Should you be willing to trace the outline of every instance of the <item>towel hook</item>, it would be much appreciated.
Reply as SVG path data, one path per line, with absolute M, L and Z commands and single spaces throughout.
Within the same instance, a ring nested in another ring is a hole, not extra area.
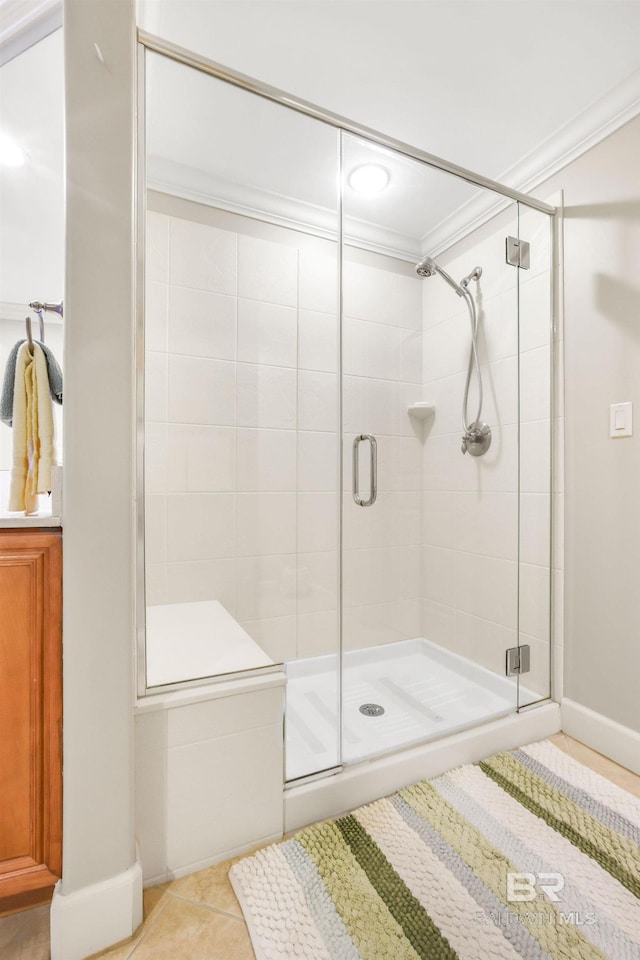
M 63 300 L 56 304 L 56 303 L 43 302 L 36 300 L 29 303 L 29 306 L 36 312 L 42 311 L 53 312 L 57 313 L 62 319 L 63 315 Z
M 42 308 L 35 311 L 38 315 L 39 319 L 39 324 L 40 342 L 44 344 L 45 339 L 44 318 L 44 314 Z
M 27 316 L 25 319 L 26 332 L 28 344 L 31 351 L 33 354 L 33 347 L 34 343 L 33 338 L 31 317 Z M 43 344 L 45 339 L 43 310 L 35 310 L 39 319 L 39 342 Z

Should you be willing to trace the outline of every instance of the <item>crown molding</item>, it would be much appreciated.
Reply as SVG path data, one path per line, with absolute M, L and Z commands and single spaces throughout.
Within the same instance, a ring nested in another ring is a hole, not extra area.
M 155 164 L 160 176 L 147 178 L 147 188 L 163 193 L 253 219 L 334 241 L 339 239 L 338 211 L 247 185 L 221 180 L 183 166 L 164 161 L 160 165 L 156 159 Z M 353 245 L 368 251 L 397 259 L 413 261 L 419 256 L 419 240 L 359 219 L 345 217 L 343 225 L 344 244 Z
M 548 180 L 628 122 L 640 114 L 640 70 L 636 70 L 627 78 L 577 114 L 519 162 L 506 170 L 498 177 L 498 181 L 526 193 L 531 193 Z M 437 256 L 509 206 L 510 200 L 479 193 L 421 238 L 422 252 Z
M 503 173 L 500 180 L 512 186 L 514 180 L 520 184 L 520 189 L 530 193 L 552 176 L 580 157 L 632 119 L 640 114 L 640 68 L 576 115 L 521 161 Z
M 4 0 L 0 0 L 0 67 L 4 65 L 62 26 L 63 20 L 63 9 L 62 0 Z
M 313 232 L 320 236 L 335 239 L 338 234 L 338 220 L 337 211 L 243 183 L 236 182 L 211 175 L 202 170 L 172 161 L 151 156 L 147 161 L 147 169 L 152 168 L 152 172 L 146 176 L 148 188 L 255 219 L 263 220 L 308 233 Z
M 576 115 L 539 146 L 498 178 L 499 182 L 529 194 L 640 113 L 640 69 L 621 83 Z M 239 184 L 223 183 L 198 172 L 194 180 L 194 171 L 164 162 L 162 178 L 148 182 L 151 188 L 186 199 L 285 227 L 335 240 L 337 235 L 335 211 L 284 196 Z M 426 253 L 436 257 L 463 239 L 509 206 L 512 200 L 485 191 L 478 193 L 419 239 L 401 234 L 361 219 L 349 218 L 344 221 L 344 241 L 375 253 L 410 261 Z M 181 185 L 186 181 L 191 185 L 187 188 Z

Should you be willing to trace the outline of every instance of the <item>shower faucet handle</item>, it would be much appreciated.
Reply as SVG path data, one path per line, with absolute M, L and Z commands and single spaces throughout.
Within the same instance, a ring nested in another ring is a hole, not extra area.
M 465 454 L 468 452 L 474 457 L 482 456 L 490 447 L 492 438 L 490 426 L 482 421 L 474 421 L 466 430 L 462 437 L 461 453 Z

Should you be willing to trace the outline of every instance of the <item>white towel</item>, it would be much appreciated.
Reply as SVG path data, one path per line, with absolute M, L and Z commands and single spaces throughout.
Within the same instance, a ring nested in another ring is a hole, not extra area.
M 46 358 L 40 346 L 34 342 L 33 355 L 26 341 L 19 349 L 16 364 L 13 415 L 13 453 L 8 510 L 13 511 L 25 511 L 27 515 L 37 511 L 37 494 L 51 491 L 51 467 L 56 464 L 53 412 L 49 388 Z

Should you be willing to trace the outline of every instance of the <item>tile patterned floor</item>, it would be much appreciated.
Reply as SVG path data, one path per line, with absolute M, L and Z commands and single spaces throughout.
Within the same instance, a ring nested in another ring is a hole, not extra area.
M 49 960 L 50 955 L 49 946 L 49 904 L 5 917 L 0 919 L 0 956 L 5 960 Z
M 95 956 L 92 960 L 193 960 L 253 960 L 254 955 L 241 911 L 228 879 L 228 870 L 237 858 L 181 879 L 147 889 L 144 895 L 144 922 L 133 937 Z M 49 960 L 49 907 L 40 907 L 0 919 L 0 956 L 5 960 Z M 581 762 L 640 798 L 640 778 L 561 732 L 550 738 L 556 745 Z

